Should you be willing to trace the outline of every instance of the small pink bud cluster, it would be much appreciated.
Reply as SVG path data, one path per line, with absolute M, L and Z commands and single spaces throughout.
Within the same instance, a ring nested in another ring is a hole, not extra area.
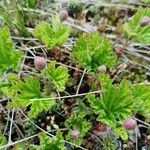
M 68 16 L 68 12 L 65 10 L 61 10 L 59 13 L 59 15 L 60 21 L 64 21 L 67 20 Z
M 150 24 L 150 17 L 149 16 L 145 16 L 141 19 L 140 24 L 140 26 L 143 27 Z
M 80 135 L 80 132 L 78 130 L 74 129 L 71 131 L 71 135 L 73 139 L 78 139 Z
M 123 127 L 128 130 L 134 130 L 136 128 L 137 124 L 135 120 L 131 118 L 128 118 L 124 120 L 123 123 Z
M 41 70 L 45 68 L 47 64 L 46 59 L 44 57 L 40 57 L 39 56 L 35 57 L 34 61 L 34 65 L 36 68 L 37 69 Z
M 96 123 L 95 125 L 95 129 L 99 132 L 106 132 L 107 130 L 107 126 L 105 124 L 101 123 Z
M 101 73 L 106 73 L 107 69 L 108 68 L 104 65 L 102 65 L 98 67 L 98 71 Z
M 124 45 L 117 45 L 115 49 L 116 50 L 116 54 L 120 57 L 124 54 L 124 50 L 125 50 L 123 46 Z

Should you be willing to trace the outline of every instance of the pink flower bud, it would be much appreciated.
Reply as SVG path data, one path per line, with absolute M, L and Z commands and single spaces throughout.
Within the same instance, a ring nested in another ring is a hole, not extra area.
M 128 118 L 124 120 L 123 123 L 123 127 L 128 130 L 134 130 L 137 125 L 137 124 L 135 120 L 131 118 Z
M 37 69 L 41 70 L 45 68 L 47 64 L 46 59 L 44 57 L 40 57 L 38 56 L 36 57 L 35 57 L 34 61 L 34 65 Z
M 74 129 L 71 131 L 71 135 L 73 139 L 78 139 L 80 134 L 78 130 Z
M 123 45 L 117 45 L 115 49 L 116 50 L 116 54 L 120 57 L 124 54 L 124 49 Z
M 150 24 L 150 17 L 146 16 L 145 16 L 141 19 L 140 24 L 141 28 L 142 27 L 147 25 Z
M 106 73 L 107 69 L 108 68 L 104 65 L 102 65 L 98 67 L 98 71 L 101 73 Z
M 59 13 L 59 17 L 61 21 L 63 21 L 67 20 L 68 16 L 68 12 L 65 10 L 61 10 Z
M 95 129 L 99 132 L 106 132 L 107 130 L 107 126 L 105 124 L 101 123 L 96 123 L 95 125 Z

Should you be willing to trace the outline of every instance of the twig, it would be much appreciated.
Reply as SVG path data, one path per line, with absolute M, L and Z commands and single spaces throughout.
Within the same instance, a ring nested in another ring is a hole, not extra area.
M 20 40 L 23 41 L 21 40 L 28 41 L 36 41 L 38 39 L 33 38 L 21 37 L 19 37 L 11 36 L 11 38 L 16 40 Z
M 12 142 L 11 137 L 12 129 L 14 116 L 15 107 L 13 107 L 12 111 L 12 115 L 11 120 L 9 133 L 8 144 Z
M 139 119 L 134 117 L 136 121 L 138 121 L 143 124 L 149 127 L 150 127 L 150 124 L 147 123 L 141 120 L 139 120 Z
M 143 58 L 145 60 L 150 62 L 150 58 L 142 55 L 142 54 L 137 53 L 134 51 L 127 51 L 125 52 L 131 55 L 132 55 Z
M 8 101 L 8 98 L 4 98 L 6 99 L 2 99 L 1 98 L 0 103 L 6 101 Z
M 86 70 L 87 69 L 85 69 L 81 77 L 79 84 L 77 88 L 76 95 L 79 93 L 80 87 L 83 81 L 84 75 L 85 77 Z
M 7 128 L 7 125 L 9 121 L 11 118 L 9 115 L 8 113 L 7 115 L 7 113 L 2 106 L 1 104 L 0 106 L 1 108 L 7 116 L 8 117 L 6 125 Z M 24 135 L 23 134 L 17 125 L 14 121 L 13 119 L 13 124 L 18 130 L 23 138 L 24 138 Z M 5 129 L 3 133 L 3 136 L 5 134 L 6 130 L 7 129 Z M 9 113 L 10 113 L 10 112 L 9 111 Z
M 88 133 L 91 135 L 95 137 L 101 144 L 103 147 L 103 143 L 95 134 L 91 133 Z
M 130 63 L 136 65 L 140 66 L 150 71 L 150 68 L 147 66 L 142 65 L 138 63 L 134 62 L 130 60 L 125 56 L 124 55 L 124 59 L 125 61 Z
M 84 96 L 90 93 L 93 94 L 100 93 L 101 91 L 102 90 L 97 90 L 99 91 L 96 91 L 85 93 L 78 94 L 65 96 L 59 97 L 55 97 L 51 98 L 53 97 L 45 98 L 41 98 L 37 99 L 39 98 L 31 99 L 30 100 L 30 101 L 34 101 L 43 100 L 47 100 L 58 99 L 62 98 L 61 99 L 71 98 L 76 97 Z
M 0 147 L 0 150 L 4 150 L 2 149 L 7 148 L 11 146 L 16 145 L 16 144 L 21 143 L 30 139 L 38 136 L 38 134 L 34 134 L 36 135 L 33 135 L 29 137 L 25 138 L 15 142 L 9 143 Z
M 135 130 L 135 138 L 136 150 L 138 150 L 138 132 L 136 128 Z
M 5 134 L 8 126 L 9 120 L 9 119 L 8 119 L 6 123 L 5 128 L 3 134 L 4 136 Z M 8 116 L 7 117 L 9 118 L 10 112 L 8 109 Z M 1 107 L 2 109 L 2 106 Z
M 23 44 L 22 44 L 26 51 L 29 51 L 32 55 L 32 56 L 36 57 L 36 55 L 27 47 Z

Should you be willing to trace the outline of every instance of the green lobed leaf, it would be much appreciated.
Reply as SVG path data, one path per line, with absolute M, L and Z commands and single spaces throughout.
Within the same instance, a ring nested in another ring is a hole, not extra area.
M 69 76 L 68 72 L 68 68 L 64 66 L 60 66 L 56 68 L 55 63 L 54 61 L 49 64 L 48 65 L 43 71 L 44 74 L 48 77 L 49 81 L 53 83 L 56 88 L 56 90 L 61 92 L 65 90 L 65 86 L 67 81 L 68 81 Z
M 144 44 L 149 44 L 150 42 L 150 24 L 143 27 L 140 26 L 140 23 L 141 19 L 145 16 L 149 16 L 150 18 L 150 8 L 145 8 L 139 7 L 136 13 L 129 22 L 124 25 L 124 30 L 126 37 L 131 39 L 137 42 L 146 43 Z
M 133 97 L 135 100 L 135 111 L 136 111 L 143 115 L 150 120 L 150 86 L 142 84 L 136 84 L 138 85 L 133 85 L 131 88 L 133 93 Z
M 12 40 L 11 39 L 9 29 L 6 27 L 4 27 L 0 29 L 0 57 L 1 55 L 0 64 L 0 76 L 2 75 L 4 71 L 10 68 L 12 68 L 12 69 L 17 71 L 19 69 L 21 58 L 22 60 L 22 53 L 20 51 L 16 51 Z
M 29 116 L 32 117 L 36 117 L 38 113 L 43 111 L 43 110 L 47 111 L 51 109 L 55 104 L 55 101 L 51 99 L 52 100 L 42 101 L 44 100 L 40 100 L 29 102 L 32 104 L 31 109 L 29 113 Z
M 45 111 L 50 110 L 55 103 L 55 101 L 53 100 L 44 101 L 40 100 L 35 100 L 31 101 L 30 99 L 34 99 L 39 98 L 37 99 L 48 97 L 44 95 L 43 95 L 41 91 L 41 86 L 39 80 L 37 78 L 29 76 L 31 77 L 25 77 L 24 81 L 19 80 L 16 82 L 12 84 L 12 86 L 7 88 L 7 91 L 6 88 L 3 90 L 4 94 L 9 98 L 11 98 L 11 102 L 9 102 L 7 106 L 10 107 L 16 106 L 17 107 L 22 107 L 24 108 L 30 105 L 31 105 L 30 111 L 29 112 L 29 116 L 32 117 L 36 117 L 38 113 L 42 112 L 44 109 Z M 8 91 L 12 89 L 14 90 L 10 92 Z
M 90 129 L 91 127 L 91 123 L 86 120 L 85 118 L 85 114 L 81 112 L 79 113 L 74 113 L 70 118 L 69 117 L 65 123 L 66 127 L 70 129 L 66 137 L 66 139 L 70 141 L 75 144 L 80 145 L 81 145 L 81 144 L 83 140 L 83 138 L 87 133 Z M 74 139 L 71 137 L 71 133 L 72 129 L 75 129 L 79 131 L 80 133 L 79 137 L 78 139 Z
M 35 37 L 40 40 L 49 48 L 56 46 L 55 45 L 53 38 L 54 38 L 53 32 L 51 28 L 50 29 L 50 25 L 46 22 L 42 21 L 44 22 L 40 22 L 36 27 L 33 32 L 34 37 Z
M 97 99 L 94 95 L 90 95 L 92 94 L 87 95 L 88 101 L 89 101 L 91 106 L 95 112 L 98 116 L 97 120 L 102 122 L 106 124 L 111 127 L 115 127 L 117 122 L 118 117 L 119 118 L 121 122 L 122 121 L 126 118 L 132 114 L 132 108 L 134 108 L 134 103 L 132 99 L 132 93 L 129 87 L 129 85 L 125 80 L 120 83 L 120 85 L 113 85 L 111 80 L 108 75 L 103 74 L 103 75 L 100 76 L 100 79 L 102 87 L 102 92 L 100 97 L 98 98 Z
M 59 130 L 56 135 L 56 137 L 51 138 L 44 133 L 43 132 L 39 134 L 41 135 L 39 135 L 40 141 L 40 146 L 32 146 L 36 148 L 36 150 L 66 150 L 66 147 L 64 146 L 65 144 L 62 137 L 62 134 Z
M 128 138 L 128 136 L 127 132 L 124 128 L 120 127 L 113 129 L 114 134 L 118 137 L 117 138 L 121 137 L 122 139 L 126 141 Z
M 73 52 L 73 57 L 75 61 L 79 62 L 82 66 L 86 68 L 90 71 L 92 71 L 96 72 L 98 67 L 101 65 L 106 65 L 107 67 L 111 67 L 115 64 L 116 60 L 116 57 L 114 53 L 113 52 L 112 46 L 109 40 L 102 36 L 98 33 L 96 32 L 92 32 L 92 33 L 81 36 L 77 41 L 74 46 L 72 50 Z
M 71 28 L 69 27 L 67 27 L 61 24 L 60 19 L 59 21 L 57 17 L 56 18 L 52 18 L 52 28 L 47 22 L 43 22 L 45 21 L 39 23 L 36 27 L 33 32 L 34 37 L 35 37 L 43 42 L 48 48 L 52 48 L 56 46 L 62 46 L 63 43 L 64 45 L 64 43 L 68 38 L 70 34 L 71 30 Z
M 4 95 L 11 99 L 12 98 L 14 98 L 14 94 L 16 93 L 16 85 L 19 80 L 16 74 L 11 73 L 7 75 L 7 80 L 5 81 L 0 83 L 0 90 L 2 93 Z

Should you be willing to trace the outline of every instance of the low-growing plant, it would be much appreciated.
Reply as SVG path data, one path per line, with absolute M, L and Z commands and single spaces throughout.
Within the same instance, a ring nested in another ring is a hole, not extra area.
M 16 51 L 12 40 L 11 39 L 9 29 L 6 27 L 4 27 L 0 29 L 0 57 L 1 55 L 0 62 L 0 77 L 4 72 L 4 71 L 11 68 L 12 69 L 16 71 L 18 71 L 20 64 L 21 58 L 22 60 L 23 53 L 19 51 Z
M 143 17 L 147 16 L 150 17 L 150 8 L 145 8 L 139 7 L 136 14 L 135 14 L 129 22 L 124 25 L 124 31 L 127 38 L 130 39 L 134 40 L 134 41 L 143 43 L 148 44 L 150 43 L 150 24 L 143 26 L 141 26 L 141 19 L 142 21 Z
M 98 116 L 97 120 L 106 124 L 111 127 L 115 127 L 118 119 L 120 121 L 126 118 L 132 114 L 133 101 L 132 98 L 132 93 L 129 87 L 129 85 L 125 80 L 121 82 L 122 83 L 118 86 L 119 85 L 113 85 L 111 80 L 108 75 L 102 74 L 100 78 L 102 88 L 102 92 L 100 97 L 94 97 L 96 96 L 91 94 L 87 95 L 88 101 L 89 101 L 91 106 L 95 112 Z
M 125 142 L 128 138 L 128 134 L 126 130 L 122 127 L 117 127 L 112 130 L 114 134 L 117 138 L 120 138 L 121 137 Z
M 81 36 L 77 41 L 73 47 L 72 52 L 73 52 L 73 56 L 74 60 L 80 63 L 80 65 L 84 67 L 90 71 L 94 72 L 98 71 L 98 67 L 102 65 L 104 65 L 108 67 L 112 67 L 115 63 L 116 61 L 116 57 L 114 53 L 113 52 L 112 46 L 109 40 L 106 38 L 102 36 L 98 33 L 96 32 L 92 32 L 92 33 Z
M 97 115 L 98 113 L 98 117 L 97 120 L 102 122 L 106 124 L 111 127 L 115 127 L 117 123 L 117 119 L 122 120 L 126 118 L 132 114 L 133 101 L 132 98 L 132 93 L 130 90 L 129 85 L 125 80 L 121 82 L 120 86 L 116 85 L 113 85 L 111 80 L 108 75 L 104 75 L 103 73 L 100 78 L 102 88 L 102 92 L 100 97 L 98 97 L 98 98 L 91 94 L 87 95 L 88 101 L 90 102 L 91 106 L 94 110 Z
M 135 103 L 135 111 L 141 114 L 145 117 L 150 121 L 150 86 L 148 85 L 141 84 L 137 84 L 132 86 L 131 87 L 133 96 Z
M 42 112 L 43 110 L 47 111 L 51 109 L 55 104 L 55 101 L 52 99 L 44 101 L 41 99 L 50 97 L 50 95 L 45 95 L 47 94 L 43 91 L 41 91 L 41 84 L 38 78 L 37 77 L 33 77 L 31 76 L 25 77 L 23 81 L 18 78 L 17 75 L 13 74 L 9 74 L 5 83 L 5 86 L 1 86 L 1 89 L 2 93 L 10 99 L 11 99 L 11 102 L 8 103 L 8 107 L 13 107 L 13 106 L 25 108 L 25 107 L 30 106 L 29 116 L 32 117 L 36 117 L 38 113 Z M 68 71 L 68 69 L 64 66 L 55 67 L 55 62 L 51 62 L 43 71 L 43 72 L 46 76 L 48 79 L 47 83 L 48 82 L 52 83 L 54 86 L 54 90 L 59 91 L 64 91 L 66 82 L 67 82 L 69 76 Z
M 116 150 L 116 140 L 113 138 L 115 137 L 107 136 L 107 138 L 105 138 L 103 142 L 103 146 L 102 150 Z
M 52 26 L 50 26 L 47 22 L 43 22 L 45 21 L 39 23 L 36 27 L 33 32 L 34 37 L 35 37 L 43 42 L 47 47 L 48 48 L 52 48 L 56 46 L 62 46 L 63 43 L 64 45 L 64 43 L 68 38 L 70 34 L 71 30 L 71 28 L 69 27 L 67 27 L 63 25 L 62 24 L 58 17 L 54 17 L 53 19 L 52 17 Z
M 38 0 L 16 0 L 16 2 L 20 5 L 24 7 L 31 8 L 35 8 L 38 2 Z
M 103 73 L 100 77 L 101 84 L 102 88 L 102 92 L 99 98 L 94 95 L 88 93 L 87 98 L 91 106 L 97 115 L 98 115 L 97 120 L 102 122 L 106 124 L 110 127 L 117 127 L 117 125 L 121 123 L 127 118 L 132 115 L 132 112 L 148 112 L 145 114 L 150 114 L 149 106 L 150 106 L 149 102 L 150 98 L 149 91 L 150 91 L 150 87 L 145 85 L 133 85 L 124 80 L 118 85 L 112 84 L 112 82 L 108 75 L 104 74 Z
M 31 117 L 36 117 L 38 113 L 44 110 L 46 111 L 51 109 L 55 104 L 55 101 L 51 99 L 52 100 L 47 101 L 35 100 L 31 101 L 30 99 L 39 98 L 43 98 L 48 97 L 42 93 L 41 90 L 41 85 L 39 80 L 35 77 L 30 76 L 25 78 L 24 81 L 22 81 L 13 76 L 10 75 L 8 79 L 9 83 L 10 81 L 10 86 L 9 86 L 2 88 L 3 94 L 12 100 L 8 103 L 8 107 L 10 108 L 14 106 L 17 107 L 26 108 L 26 107 L 31 105 L 29 113 L 30 118 Z
M 83 11 L 84 7 L 85 8 L 84 4 L 80 1 L 80 2 L 77 0 L 70 0 L 69 5 L 68 3 L 68 8 L 73 14 L 77 13 L 81 13 L 79 12 Z
M 25 24 L 26 17 L 26 13 L 21 9 L 19 8 L 23 6 L 22 5 L 18 5 L 22 3 L 17 3 L 17 1 L 10 1 L 10 3 L 6 1 L 6 4 L 2 5 L 0 5 L 0 19 L 6 24 L 10 27 L 14 27 L 18 30 L 20 34 L 25 36 L 29 36 L 30 34 L 27 30 Z M 9 9 L 11 10 L 8 10 Z
M 83 140 L 83 138 L 87 133 L 91 127 L 91 123 L 86 120 L 85 117 L 85 113 L 79 112 L 81 113 L 75 113 L 70 116 L 71 117 L 67 119 L 65 123 L 66 127 L 70 129 L 66 137 L 66 139 L 70 141 L 75 144 L 80 145 L 81 145 L 81 144 Z M 77 135 L 78 132 L 78 137 Z
M 78 113 L 83 112 L 88 115 L 92 114 L 93 112 L 92 113 L 91 108 L 87 107 L 81 99 L 78 99 L 77 102 L 76 106 L 72 109 L 73 113 Z
M 43 71 L 43 72 L 47 77 L 50 82 L 54 85 L 56 90 L 61 92 L 65 90 L 65 86 L 68 79 L 69 78 L 68 69 L 67 67 L 63 66 L 56 67 L 56 65 L 55 67 L 56 63 L 54 61 L 50 63 Z
M 43 132 L 39 134 L 40 144 L 39 146 L 35 145 L 31 145 L 31 149 L 34 150 L 67 150 L 65 146 L 63 145 L 65 145 L 64 141 L 62 137 L 62 134 L 59 130 L 56 135 L 56 137 L 51 138 L 44 133 Z

